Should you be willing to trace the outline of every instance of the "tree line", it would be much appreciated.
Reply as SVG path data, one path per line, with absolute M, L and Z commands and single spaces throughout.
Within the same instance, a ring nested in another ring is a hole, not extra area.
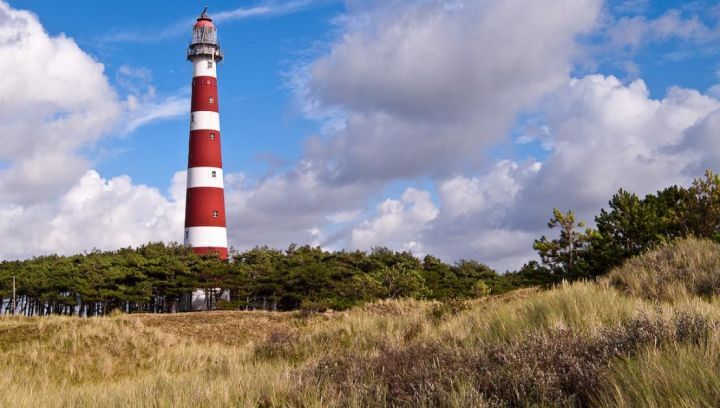
M 408 252 L 399 252 L 380 247 L 369 252 L 357 251 L 328 252 L 316 247 L 291 245 L 285 252 L 261 246 L 244 252 L 232 251 L 230 262 L 223 262 L 214 257 L 201 257 L 179 244 L 155 242 L 138 247 L 109 251 L 94 251 L 83 255 L 65 256 L 54 255 L 37 257 L 22 261 L 3 261 L 0 265 L 0 311 L 11 314 L 11 282 L 14 275 L 17 282 L 17 312 L 30 316 L 52 314 L 92 316 L 106 314 L 112 311 L 164 313 L 187 309 L 188 294 L 199 287 L 209 293 L 228 292 L 230 300 L 218 300 L 211 307 L 225 309 L 306 310 L 345 309 L 361 303 L 378 299 L 409 297 L 435 299 L 466 298 L 496 290 L 503 291 L 501 276 L 484 264 L 468 259 L 449 265 L 430 255 L 420 260 Z
M 52 314 L 91 316 L 107 314 L 113 311 L 162 313 L 187 310 L 190 292 L 203 288 L 214 300 L 219 290 L 230 295 L 208 306 L 221 309 L 270 310 L 341 310 L 372 300 L 405 297 L 442 300 L 467 298 L 502 293 L 524 286 L 551 285 L 562 280 L 588 279 L 604 274 L 628 258 L 679 237 L 694 236 L 720 240 L 720 177 L 708 171 L 703 178 L 697 178 L 689 188 L 673 186 L 642 198 L 621 188 L 595 218 L 595 228 L 589 228 L 570 211 L 555 210 L 547 226 L 556 233 L 554 238 L 542 237 L 533 243 L 540 261 L 530 261 L 517 271 L 499 274 L 485 264 L 472 260 L 462 260 L 450 265 L 431 255 L 419 259 L 412 254 L 378 247 L 368 251 L 325 251 L 317 247 L 292 245 L 285 251 L 260 246 L 243 252 L 231 251 L 230 261 L 224 262 L 214 257 L 201 257 L 179 244 L 154 242 L 139 247 L 69 256 L 51 255 L 24 260 L 0 262 L 0 313 L 12 313 L 12 277 L 17 281 L 17 312 L 28 316 Z

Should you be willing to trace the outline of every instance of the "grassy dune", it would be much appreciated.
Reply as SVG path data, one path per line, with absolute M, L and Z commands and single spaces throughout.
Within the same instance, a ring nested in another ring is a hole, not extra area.
M 574 406 L 713 406 L 720 398 L 720 307 L 715 298 L 720 248 L 709 242 L 688 240 L 632 260 L 600 283 L 577 283 L 543 291 L 528 288 L 502 296 L 463 302 L 436 303 L 407 300 L 379 302 L 340 313 L 305 315 L 299 313 L 215 312 L 169 315 L 120 315 L 89 319 L 61 317 L 29 318 L 0 317 L 0 406 L 156 406 L 160 407 L 271 406 Z M 662 279 L 652 274 L 661 269 Z

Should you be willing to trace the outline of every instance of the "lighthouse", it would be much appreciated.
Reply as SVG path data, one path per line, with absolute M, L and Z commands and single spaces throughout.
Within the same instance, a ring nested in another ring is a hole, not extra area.
M 224 58 L 217 39 L 217 30 L 207 12 L 207 6 L 193 26 L 192 40 L 187 51 L 187 59 L 193 64 L 192 93 L 191 102 L 185 221 L 184 244 L 198 254 L 215 254 L 222 259 L 227 259 L 228 254 L 221 147 L 221 140 L 217 83 L 217 64 Z

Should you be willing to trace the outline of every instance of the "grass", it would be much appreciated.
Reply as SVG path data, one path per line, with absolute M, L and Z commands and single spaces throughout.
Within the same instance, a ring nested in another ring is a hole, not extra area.
M 594 405 L 608 407 L 666 406 L 683 407 L 716 407 L 720 397 L 720 356 L 717 342 L 713 342 L 709 347 L 685 345 L 681 346 L 676 345 L 659 350 L 647 350 L 634 358 L 615 362 L 601 392 L 598 392 Z
M 654 251 L 631 259 L 610 274 L 609 279 L 611 284 L 629 294 L 653 300 L 673 302 L 698 296 L 709 299 L 720 295 L 720 244 L 707 240 L 691 238 L 670 243 Z
M 687 240 L 630 261 L 604 281 L 567 284 L 548 290 L 526 289 L 499 296 L 463 302 L 440 303 L 409 300 L 380 301 L 343 312 L 316 314 L 252 312 L 211 312 L 170 315 L 120 315 L 88 319 L 69 317 L 0 317 L 0 406 L 49 407 L 108 406 L 207 407 L 438 406 L 712 406 L 720 397 L 720 308 L 715 298 L 719 246 L 705 241 Z

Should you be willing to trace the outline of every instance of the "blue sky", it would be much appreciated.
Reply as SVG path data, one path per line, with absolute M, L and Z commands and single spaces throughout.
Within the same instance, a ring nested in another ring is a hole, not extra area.
M 266 1 L 207 2 L 226 56 L 218 71 L 230 243 L 240 249 L 261 245 L 284 247 L 293 242 L 333 249 L 368 249 L 379 244 L 421 255 L 432 252 L 449 261 L 473 257 L 502 270 L 516 268 L 532 257 L 531 241 L 543 233 L 551 208 L 573 209 L 588 222 L 620 186 L 644 194 L 674 183 L 686 184 L 720 159 L 720 143 L 715 142 L 720 91 L 720 5 L 712 1 L 579 0 L 572 2 L 525 0 L 495 2 L 482 0 L 346 1 L 314 0 Z M 191 69 L 184 56 L 193 20 L 206 3 L 158 1 L 71 2 L 11 1 L 0 6 L 0 52 L 30 60 L 21 71 L 12 62 L 0 63 L 0 104 L 11 107 L 0 118 L 3 133 L 34 142 L 19 144 L 10 136 L 0 140 L 7 147 L 0 157 L 0 232 L 7 242 L 0 246 L 0 258 L 20 258 L 49 252 L 72 253 L 96 247 L 106 249 L 181 238 Z

